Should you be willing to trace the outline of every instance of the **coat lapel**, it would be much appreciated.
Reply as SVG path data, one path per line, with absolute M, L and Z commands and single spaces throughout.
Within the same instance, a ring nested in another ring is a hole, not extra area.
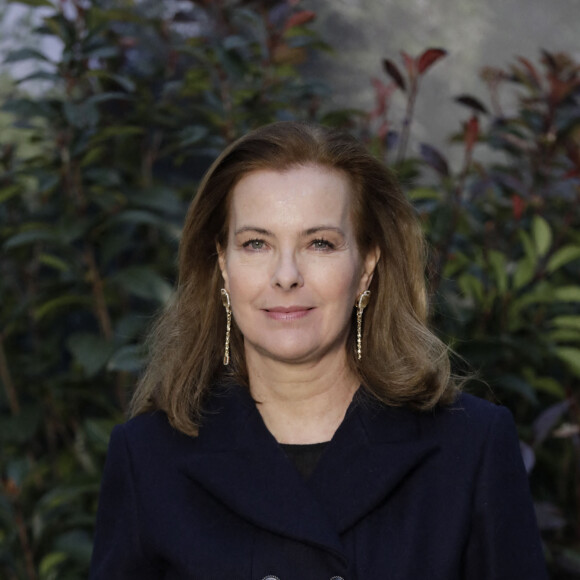
M 232 387 L 212 399 L 193 451 L 183 462 L 182 469 L 193 480 L 230 509 L 253 524 L 276 533 L 324 548 L 346 561 L 339 534 L 354 524 L 388 496 L 407 475 L 435 451 L 436 447 L 422 439 L 417 415 L 407 410 L 386 408 L 371 402 L 367 396 L 358 393 L 308 483 L 304 481 L 265 426 L 257 409 L 247 390 L 241 387 Z
M 265 426 L 260 415 L 246 389 L 239 387 L 232 387 L 223 394 L 213 398 L 196 442 L 195 450 L 182 464 L 183 471 L 222 503 L 242 517 L 257 526 L 296 540 L 323 547 L 345 561 L 342 545 L 335 527 L 315 497 Z
M 437 451 L 437 445 L 422 437 L 420 419 L 417 413 L 401 408 L 386 407 L 375 402 L 360 390 L 346 417 L 320 461 L 308 484 L 341 534 L 387 498 L 405 478 Z

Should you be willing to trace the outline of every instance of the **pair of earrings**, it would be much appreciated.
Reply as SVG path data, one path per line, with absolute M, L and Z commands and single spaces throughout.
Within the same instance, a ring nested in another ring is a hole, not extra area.
M 362 356 L 362 319 L 364 310 L 369 303 L 371 294 L 369 290 L 366 290 L 359 295 L 356 305 L 357 311 L 357 342 L 356 351 L 358 360 L 361 360 Z M 231 311 L 231 303 L 229 294 L 226 289 L 222 288 L 221 291 L 221 297 L 222 303 L 226 311 L 227 320 L 226 323 L 226 331 L 225 346 L 223 362 L 224 365 L 229 365 L 230 359 L 230 347 L 231 325 L 232 312 Z

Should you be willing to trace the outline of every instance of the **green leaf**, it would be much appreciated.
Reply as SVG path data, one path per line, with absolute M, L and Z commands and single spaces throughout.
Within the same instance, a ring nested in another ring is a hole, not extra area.
M 123 89 L 130 93 L 135 92 L 136 86 L 133 80 L 128 77 L 116 74 L 111 73 L 101 70 L 94 70 L 87 73 L 87 77 L 96 77 L 102 79 L 108 79 L 113 81 L 123 88 Z
M 133 206 L 151 209 L 157 212 L 161 212 L 168 214 L 183 215 L 185 210 L 183 205 L 180 201 L 175 191 L 167 187 L 159 186 L 138 190 L 127 194 L 126 198 Z
M 133 99 L 133 97 L 125 93 L 119 92 L 107 92 L 94 95 L 87 99 L 84 104 L 85 106 L 90 105 L 90 106 L 104 102 L 115 100 L 123 100 L 127 101 Z
M 568 263 L 575 260 L 580 259 L 580 246 L 570 245 L 561 248 L 552 255 L 548 262 L 546 267 L 547 271 L 551 273 Z
M 54 7 L 53 3 L 48 0 L 12 0 L 13 3 L 22 4 L 29 6 L 38 7 L 47 7 L 54 8 Z
M 426 187 L 418 187 L 411 190 L 407 192 L 407 196 L 413 201 L 426 200 L 437 200 L 441 198 L 441 192 L 435 189 L 430 188 Z
M 75 103 L 68 101 L 64 103 L 63 108 L 64 115 L 68 122 L 73 126 L 80 129 L 95 126 L 99 121 L 99 114 L 97 109 L 91 102 Z
M 20 49 L 9 52 L 7 56 L 4 60 L 4 63 L 10 63 L 19 62 L 25 60 L 36 59 L 34 60 L 50 61 L 42 52 L 31 48 L 25 47 Z
M 552 243 L 552 232 L 550 227 L 546 220 L 539 215 L 535 215 L 532 224 L 532 232 L 536 251 L 539 256 L 542 257 L 547 253 Z
M 77 333 L 70 336 L 67 342 L 67 347 L 81 366 L 85 370 L 87 377 L 93 377 L 104 367 L 114 351 L 114 345 L 104 338 L 100 336 L 88 333 Z
M 187 147 L 198 144 L 200 142 L 207 136 L 209 132 L 207 127 L 201 126 L 191 126 L 183 129 L 179 134 L 179 140 L 180 138 L 179 147 Z
M 40 424 L 42 416 L 40 407 L 30 404 L 23 407 L 18 416 L 12 416 L 0 415 L 0 441 L 5 442 L 25 442 L 30 440 L 34 435 Z
M 554 396 L 559 399 L 563 400 L 566 396 L 566 392 L 561 383 L 552 377 L 535 377 L 529 381 L 536 391 L 544 392 L 545 393 Z
M 72 306 L 88 306 L 92 305 L 92 301 L 91 297 L 82 295 L 64 295 L 47 301 L 40 306 L 34 309 L 33 314 L 34 319 L 38 321 L 47 316 L 63 308 L 69 308 Z
M 459 277 L 458 282 L 459 287 L 464 295 L 468 297 L 474 298 L 479 303 L 483 302 L 483 298 L 484 292 L 483 285 L 480 279 L 473 275 L 469 273 L 465 273 Z
M 143 299 L 152 300 L 164 304 L 169 300 L 173 292 L 172 286 L 164 279 L 152 269 L 145 267 L 135 266 L 126 269 L 114 276 L 113 280 L 128 292 Z
M 531 385 L 524 379 L 516 375 L 506 374 L 498 377 L 493 382 L 494 386 L 506 389 L 520 395 L 533 404 L 537 404 L 538 400 L 535 392 Z
M 576 342 L 580 343 L 580 330 L 571 328 L 559 328 L 548 332 L 548 336 L 551 341 L 559 343 L 563 343 Z
M 580 302 L 580 286 L 563 286 L 554 290 L 554 301 L 575 302 Z
M 554 326 L 567 328 L 571 328 L 575 329 L 580 330 L 580 316 L 576 315 L 563 315 L 561 316 L 557 316 L 552 319 L 551 322 Z
M 529 283 L 534 277 L 536 261 L 531 259 L 527 256 L 519 260 L 517 264 L 516 270 L 513 276 L 513 288 L 517 290 Z
M 62 272 L 66 272 L 70 270 L 70 266 L 66 262 L 60 258 L 51 254 L 44 253 L 39 255 L 39 262 L 45 265 L 54 269 Z
M 148 225 L 155 226 L 166 232 L 175 239 L 179 238 L 181 231 L 179 227 L 171 223 L 162 217 L 149 211 L 141 210 L 126 210 L 119 213 L 110 219 L 105 223 L 104 227 L 109 227 L 113 225 L 129 224 L 140 225 Z
M 62 552 L 51 552 L 42 558 L 39 567 L 39 571 L 41 580 L 47 577 L 54 577 L 51 573 L 55 571 L 59 566 L 62 563 L 67 560 L 67 555 Z
M 94 419 L 90 418 L 85 421 L 84 426 L 87 439 L 99 447 L 101 451 L 106 451 L 109 441 L 111 432 L 113 428 L 118 421 L 111 419 Z
M 37 71 L 33 73 L 20 78 L 15 82 L 19 85 L 31 81 L 35 80 L 48 81 L 53 84 L 57 84 L 62 81 L 62 77 L 55 73 L 51 73 L 47 71 Z
M 519 230 L 518 233 L 520 240 L 522 244 L 525 256 L 532 262 L 535 266 L 537 262 L 537 255 L 535 245 L 530 237 L 527 232 L 523 230 Z
M 134 126 L 111 126 L 99 130 L 93 138 L 92 143 L 96 144 L 113 137 L 119 137 L 139 135 L 143 134 L 146 130 L 142 127 Z
M 507 292 L 508 286 L 508 276 L 506 271 L 507 259 L 504 253 L 494 250 L 490 250 L 488 253 L 488 258 L 493 272 L 499 295 L 503 295 Z
M 555 350 L 556 355 L 567 365 L 570 370 L 576 377 L 580 377 L 580 348 L 561 346 L 563 347 L 557 347 Z
M 112 357 L 107 366 L 108 371 L 123 371 L 136 373 L 142 370 L 145 362 L 144 350 L 142 346 L 138 345 L 127 345 L 120 348 Z
M 0 189 L 0 203 L 3 203 L 14 197 L 18 195 L 22 192 L 22 187 L 18 185 L 9 185 L 11 186 L 4 187 Z
M 88 533 L 78 530 L 67 532 L 57 538 L 54 543 L 54 547 L 59 551 L 63 552 L 80 562 L 88 564 L 92 550 L 92 542 Z
M 15 248 L 33 243 L 44 241 L 48 241 L 53 242 L 58 241 L 58 237 L 53 230 L 46 229 L 29 229 L 21 232 L 9 238 L 4 244 L 4 248 L 7 249 Z

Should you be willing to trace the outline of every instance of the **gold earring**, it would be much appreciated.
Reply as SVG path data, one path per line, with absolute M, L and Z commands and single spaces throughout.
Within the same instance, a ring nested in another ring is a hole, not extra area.
M 370 300 L 371 291 L 367 290 L 362 292 L 358 298 L 356 306 L 357 310 L 357 357 L 360 361 L 362 357 L 362 322 L 363 312 Z
M 226 326 L 226 331 L 225 348 L 223 362 L 224 365 L 229 365 L 230 357 L 230 344 L 231 322 L 231 305 L 230 298 L 229 294 L 226 289 L 222 288 L 221 291 L 221 295 L 222 303 L 226 310 L 227 319 Z

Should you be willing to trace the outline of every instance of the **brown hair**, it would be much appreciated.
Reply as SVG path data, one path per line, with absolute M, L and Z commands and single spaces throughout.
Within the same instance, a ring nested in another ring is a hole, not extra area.
M 230 366 L 222 365 L 226 319 L 220 296 L 222 280 L 218 264 L 217 245 L 227 246 L 228 206 L 229 194 L 242 176 L 260 169 L 283 170 L 302 165 L 319 165 L 343 172 L 352 184 L 353 220 L 359 249 L 363 258 L 371 248 L 379 247 L 380 255 L 370 287 L 371 301 L 364 313 L 362 361 L 355 357 L 355 313 L 347 344 L 351 366 L 368 392 L 388 405 L 407 405 L 424 410 L 453 400 L 458 389 L 451 379 L 447 347 L 427 329 L 427 305 L 425 279 L 425 247 L 422 232 L 413 208 L 403 195 L 390 171 L 350 135 L 316 126 L 295 122 L 278 122 L 255 130 L 230 145 L 210 167 L 187 214 L 179 251 L 179 272 L 175 296 L 158 320 L 150 335 L 151 359 L 134 395 L 131 406 L 132 416 L 155 408 L 164 410 L 173 426 L 184 433 L 196 434 L 205 397 L 217 381 L 232 380 L 247 385 L 242 334 L 233 323 Z

